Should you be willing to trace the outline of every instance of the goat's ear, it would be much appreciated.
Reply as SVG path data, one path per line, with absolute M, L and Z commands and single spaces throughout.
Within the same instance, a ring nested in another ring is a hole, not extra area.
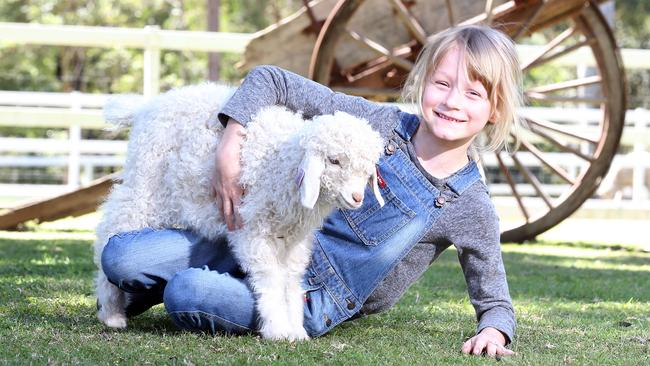
M 324 170 L 325 166 L 324 162 L 318 157 L 308 152 L 306 152 L 301 162 L 297 173 L 296 182 L 299 187 L 300 201 L 303 207 L 313 209 L 320 193 L 320 186 L 321 176 Z
M 384 199 L 383 198 L 379 189 L 377 172 L 377 168 L 376 168 L 369 179 L 369 184 L 371 187 L 376 199 L 382 208 L 385 203 Z

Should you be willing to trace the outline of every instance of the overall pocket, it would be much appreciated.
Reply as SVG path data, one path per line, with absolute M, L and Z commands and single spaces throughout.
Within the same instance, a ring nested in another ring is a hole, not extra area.
M 416 214 L 393 193 L 386 184 L 380 191 L 385 201 L 385 205 L 381 207 L 375 197 L 371 189 L 368 186 L 364 195 L 365 198 L 363 204 L 359 209 L 353 210 L 341 209 L 342 213 L 355 233 L 357 234 L 364 244 L 371 246 L 375 246 L 381 243 L 398 231 L 412 219 Z

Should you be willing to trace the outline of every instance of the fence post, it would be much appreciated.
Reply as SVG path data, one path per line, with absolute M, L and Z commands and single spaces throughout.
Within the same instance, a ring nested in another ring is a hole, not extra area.
M 646 165 L 648 162 L 643 158 L 645 155 L 645 142 L 638 136 L 642 136 L 648 120 L 648 113 L 640 108 L 636 108 L 635 113 L 634 128 L 636 139 L 633 146 L 634 155 L 637 156 L 633 164 L 632 197 L 633 201 L 639 202 L 648 198 L 648 190 L 650 188 L 645 186 Z
M 158 32 L 160 28 L 154 25 L 149 25 L 144 28 L 147 33 L 147 44 L 144 49 L 143 82 L 144 82 L 143 91 L 144 96 L 149 97 L 159 94 L 160 87 L 159 83 L 160 73 L 160 44 Z
M 67 184 L 69 189 L 75 189 L 79 187 L 80 165 L 80 152 L 81 132 L 81 128 L 79 123 L 76 121 L 71 123 L 69 129 L 69 138 L 68 167 Z M 80 112 L 82 108 L 81 103 L 81 94 L 77 91 L 71 91 L 71 110 L 74 112 Z

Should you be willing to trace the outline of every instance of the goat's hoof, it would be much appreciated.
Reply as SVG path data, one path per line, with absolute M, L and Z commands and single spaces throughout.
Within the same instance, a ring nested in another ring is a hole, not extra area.
M 294 331 L 293 339 L 291 340 L 298 341 L 302 341 L 309 340 L 310 338 L 304 328 L 300 327 L 300 329 L 297 329 L 295 333 Z
M 127 317 L 123 314 L 102 314 L 101 311 L 98 315 L 99 319 L 107 326 L 113 328 L 122 329 L 126 328 L 127 324 Z
M 116 314 L 106 319 L 104 323 L 109 327 L 114 328 L 122 329 L 126 328 L 127 324 L 127 322 L 126 317 L 120 314 Z
M 263 328 L 260 332 L 264 339 L 275 340 L 286 340 L 291 342 L 298 341 L 302 341 L 310 339 L 310 338 L 304 328 L 300 327 L 295 329 L 286 328 L 282 329 L 274 329 L 274 327 L 266 327 L 268 328 Z

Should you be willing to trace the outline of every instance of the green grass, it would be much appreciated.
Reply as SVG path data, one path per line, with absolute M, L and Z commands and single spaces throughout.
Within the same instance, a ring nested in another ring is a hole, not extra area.
M 468 301 L 463 277 L 454 250 L 447 250 L 424 276 L 390 312 L 343 324 L 325 336 L 304 343 L 270 342 L 254 337 L 217 337 L 178 331 L 159 306 L 132 320 L 127 330 L 118 331 L 105 328 L 95 318 L 93 289 L 92 232 L 78 228 L 42 225 L 30 227 L 32 231 L 20 233 L 0 232 L 0 364 L 189 364 L 235 364 L 252 363 L 293 364 L 436 364 L 465 365 L 494 364 L 496 360 L 461 355 L 459 351 L 463 339 L 473 333 L 475 325 L 473 310 Z M 639 249 L 595 243 L 561 243 L 541 242 L 524 245 L 504 245 L 503 250 L 512 295 L 518 315 L 518 335 L 511 347 L 519 355 L 501 360 L 500 364 L 564 365 L 637 365 L 650 364 L 650 254 Z

